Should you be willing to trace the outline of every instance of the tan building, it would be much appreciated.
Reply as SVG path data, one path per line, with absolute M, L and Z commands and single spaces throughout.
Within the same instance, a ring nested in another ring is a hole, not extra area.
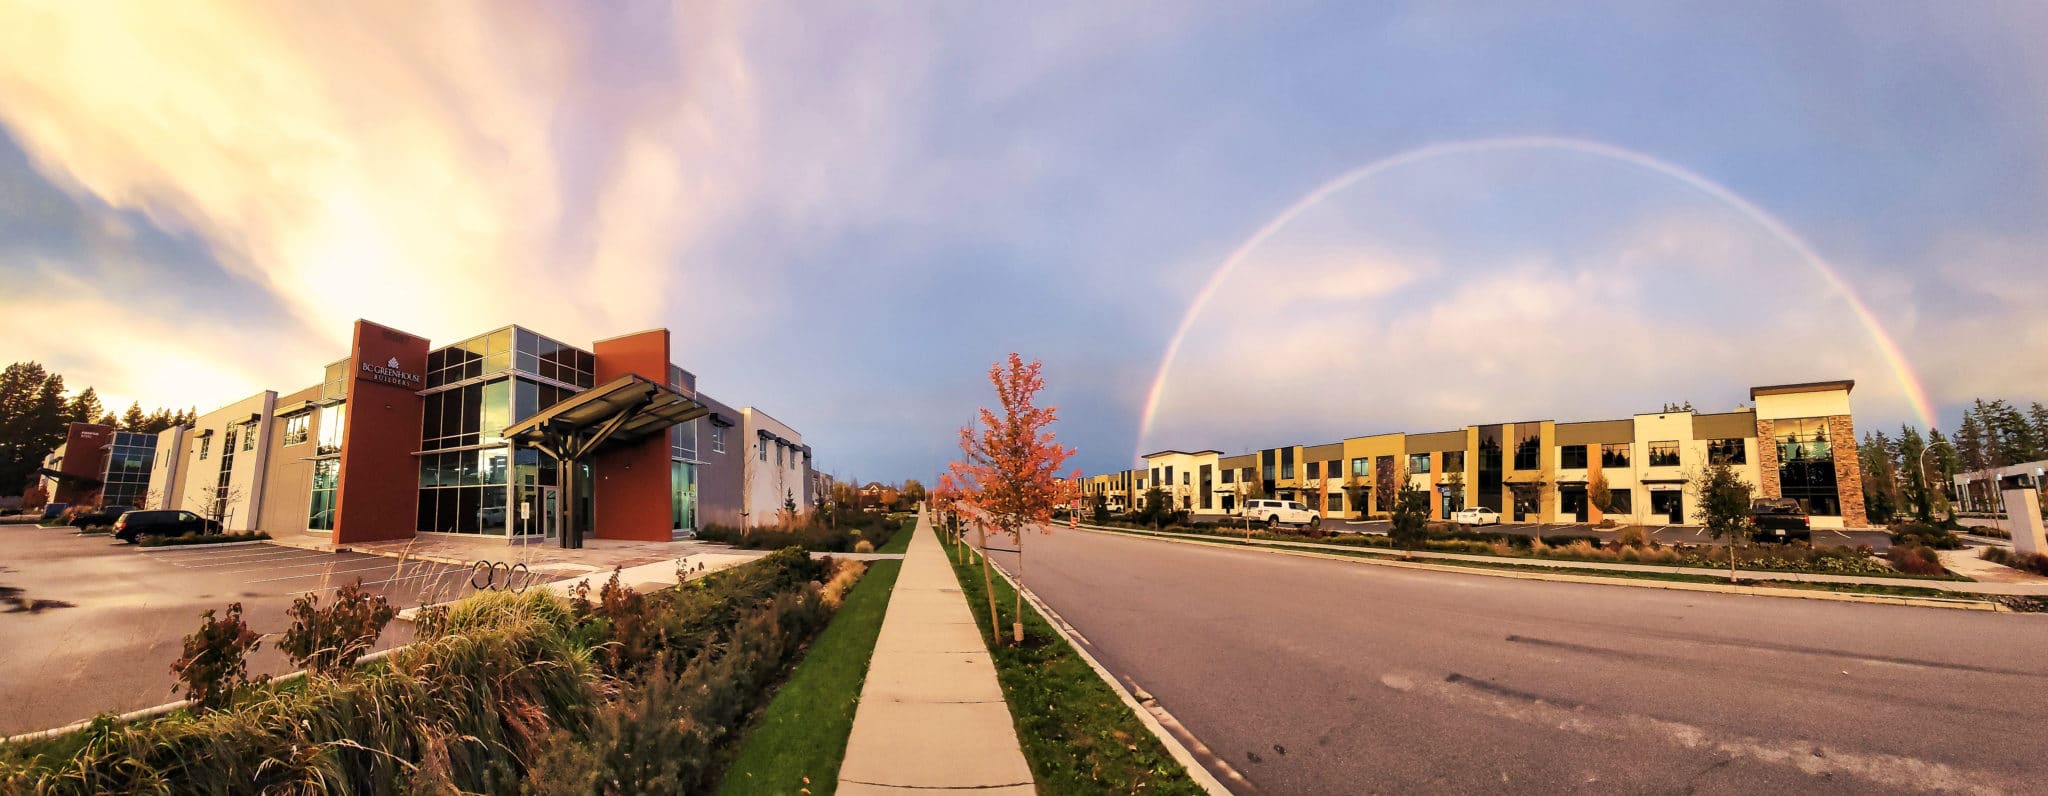
M 1136 475 L 1132 494 L 1143 495 L 1145 477 L 1172 490 L 1177 507 L 1199 499 L 1204 467 L 1215 467 L 1212 508 L 1190 508 L 1196 515 L 1226 515 L 1252 496 L 1298 501 L 1335 519 L 1382 517 L 1391 511 L 1390 499 L 1400 482 L 1432 493 L 1430 516 L 1442 520 L 1467 507 L 1491 507 L 1507 522 L 1556 523 L 1699 524 L 1698 498 L 1687 491 L 1691 478 L 1712 463 L 1727 464 L 1762 497 L 1793 497 L 1808 509 L 1816 528 L 1867 526 L 1849 397 L 1854 382 L 1835 381 L 1753 388 L 1749 394 L 1755 407 L 1706 414 L 1689 409 L 1639 414 L 1626 419 L 1573 422 L 1537 420 L 1481 425 L 1421 434 L 1392 433 L 1348 438 L 1338 443 L 1270 448 L 1236 456 L 1170 450 L 1147 456 L 1147 469 L 1089 479 L 1092 487 L 1113 496 Z M 1606 485 L 1612 511 L 1604 513 L 1591 497 L 1596 484 Z

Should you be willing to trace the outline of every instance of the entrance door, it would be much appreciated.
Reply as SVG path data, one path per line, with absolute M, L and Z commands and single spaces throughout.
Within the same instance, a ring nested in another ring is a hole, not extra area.
M 557 486 L 536 486 L 520 487 L 519 516 L 515 518 L 515 532 L 522 535 L 539 535 L 546 539 L 554 539 L 558 536 L 559 507 Z
M 1561 513 L 1572 515 L 1577 522 L 1584 523 L 1589 521 L 1587 492 L 1582 489 L 1569 489 L 1560 491 Z
M 1669 524 L 1682 524 L 1684 520 L 1682 500 L 1683 493 L 1675 490 L 1651 492 L 1652 514 L 1664 516 Z

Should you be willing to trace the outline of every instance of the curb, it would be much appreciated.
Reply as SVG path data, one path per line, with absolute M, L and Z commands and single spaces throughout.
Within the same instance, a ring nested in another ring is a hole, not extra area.
M 1160 715 L 1179 726 L 1178 721 L 1147 694 L 1146 700 L 1153 702 L 1149 707 L 1138 699 L 1089 652 L 1068 623 L 1027 588 L 1022 586 L 1004 569 L 991 561 L 989 568 L 997 573 L 1033 606 L 1106 684 L 1112 689 L 1187 772 L 1192 780 L 1212 796 L 1228 796 L 1232 794 L 1159 719 Z M 1251 785 L 1221 757 L 1212 753 L 1211 757 L 1236 781 L 1250 789 Z M 969 546 L 969 550 L 985 558 L 987 554 Z
M 155 553 L 172 552 L 197 548 L 216 548 L 242 546 L 247 546 L 265 543 L 271 540 L 246 540 L 244 541 L 195 544 L 171 545 L 162 545 L 140 548 L 140 552 L 147 553 Z
M 1848 593 L 1793 588 L 1740 586 L 1641 579 L 1512 571 L 1481 566 L 1462 566 L 1391 560 L 1365 555 L 1351 556 L 1257 545 L 1227 544 L 1157 535 L 1080 527 L 1075 530 L 1197 546 L 1256 551 L 1272 554 L 1352 562 L 1380 566 L 1467 574 L 1516 579 L 1746 595 L 2011 613 L 2011 609 L 1997 602 L 1947 598 L 1911 597 Z

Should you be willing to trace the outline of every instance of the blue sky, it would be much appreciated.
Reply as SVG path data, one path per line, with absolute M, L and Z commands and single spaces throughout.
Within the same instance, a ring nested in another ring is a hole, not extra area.
M 2048 7 L 2033 3 L 1172 4 L 607 4 L 437 4 L 427 17 L 405 4 L 133 5 L 116 15 L 63 4 L 0 9 L 0 329 L 0 359 L 38 359 L 118 400 L 212 408 L 264 388 L 298 389 L 343 351 L 348 320 L 364 317 L 449 341 L 512 321 L 576 342 L 659 325 L 677 332 L 676 354 L 721 401 L 757 405 L 804 431 L 826 468 L 861 479 L 930 476 L 952 453 L 953 431 L 990 397 L 981 372 L 1012 349 L 1044 360 L 1062 434 L 1089 472 L 1123 466 L 1140 447 L 1254 447 L 1508 419 L 1617 417 L 1677 400 L 1726 409 L 1757 384 L 1853 377 L 1862 426 L 1917 422 L 1907 389 L 1837 291 L 1782 238 L 1671 171 L 1691 174 L 1754 206 L 1810 246 L 1887 328 L 1946 428 L 1971 396 L 2048 399 L 2047 263 Z M 1668 165 L 1663 171 L 1566 147 L 1487 148 L 1405 165 L 1328 197 L 1249 253 L 1198 318 L 1170 371 L 1147 439 L 1139 420 L 1172 334 L 1209 275 L 1263 225 L 1344 172 L 1429 145 L 1540 135 Z

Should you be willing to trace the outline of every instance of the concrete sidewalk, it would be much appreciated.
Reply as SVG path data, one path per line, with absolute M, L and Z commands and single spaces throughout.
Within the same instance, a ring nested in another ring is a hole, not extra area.
M 921 511 L 880 630 L 840 772 L 838 794 L 890 794 L 964 792 L 983 794 L 1035 794 L 1034 781 L 1016 736 L 1013 720 L 997 681 L 993 660 L 926 514 Z

